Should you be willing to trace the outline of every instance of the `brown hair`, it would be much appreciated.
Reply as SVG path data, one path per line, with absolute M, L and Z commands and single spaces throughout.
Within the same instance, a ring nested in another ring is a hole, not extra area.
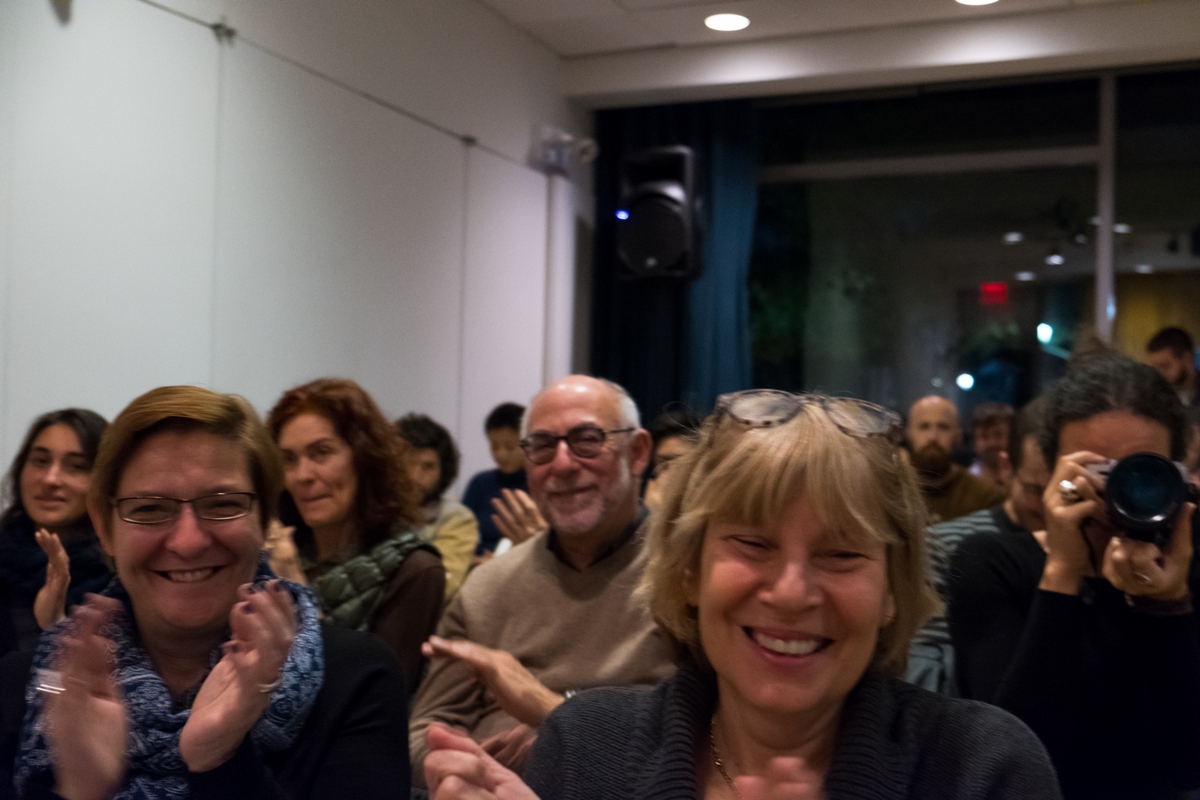
M 216 393 L 196 386 L 167 386 L 153 389 L 131 402 L 110 424 L 101 439 L 93 470 L 88 503 L 95 509 L 102 509 L 109 505 L 116 492 L 123 469 L 141 444 L 153 434 L 167 430 L 198 430 L 226 438 L 238 444 L 245 454 L 249 471 L 257 497 L 260 521 L 264 528 L 275 513 L 279 494 L 283 485 L 282 467 L 277 448 L 251 405 L 240 396 Z
M 904 671 L 910 638 L 941 605 L 927 575 L 924 536 L 927 514 L 913 470 L 883 437 L 857 437 L 844 434 L 817 404 L 804 405 L 794 419 L 778 427 L 748 428 L 733 419 L 710 417 L 703 425 L 696 448 L 676 461 L 668 479 L 660 512 L 653 518 L 647 542 L 649 556 L 640 591 L 648 601 L 652 615 L 679 648 L 701 655 L 695 607 L 687 601 L 690 582 L 699 574 L 702 545 L 709 522 L 732 522 L 761 526 L 778 519 L 801 493 L 809 498 L 822 521 L 848 537 L 865 536 L 886 544 L 888 585 L 895 602 L 895 616 L 881 631 L 872 665 L 897 676 Z
M 395 524 L 415 525 L 419 519 L 417 490 L 403 466 L 403 458 L 407 445 L 393 426 L 386 419 L 371 396 L 354 381 L 346 379 L 320 379 L 286 391 L 268 415 L 268 427 L 275 442 L 279 441 L 281 430 L 288 421 L 303 413 L 314 413 L 328 420 L 338 434 L 351 448 L 358 485 L 354 508 L 360 548 L 365 551 L 388 538 Z M 284 491 L 283 508 L 294 508 L 289 494 Z M 283 520 L 292 524 L 302 520 Z

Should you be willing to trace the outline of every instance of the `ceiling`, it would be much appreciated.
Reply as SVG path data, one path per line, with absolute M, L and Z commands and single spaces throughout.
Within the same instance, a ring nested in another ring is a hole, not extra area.
M 1002 0 L 986 6 L 964 6 L 952 0 L 480 0 L 559 54 L 568 57 L 668 47 L 721 44 L 733 42 L 1015 14 L 1022 14 L 1092 5 L 1143 2 L 1148 0 Z M 713 32 L 702 24 L 707 15 L 725 12 L 741 13 L 752 21 L 746 30 L 730 33 Z

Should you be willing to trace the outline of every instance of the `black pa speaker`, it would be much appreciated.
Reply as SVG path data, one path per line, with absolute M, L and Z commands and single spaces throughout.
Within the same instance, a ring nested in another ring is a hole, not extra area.
M 617 251 L 621 266 L 621 276 L 627 278 L 670 277 L 691 279 L 699 275 L 701 269 L 698 203 L 695 194 L 695 154 L 687 146 L 669 146 L 638 151 L 624 157 L 620 166 L 620 196 L 617 214 Z

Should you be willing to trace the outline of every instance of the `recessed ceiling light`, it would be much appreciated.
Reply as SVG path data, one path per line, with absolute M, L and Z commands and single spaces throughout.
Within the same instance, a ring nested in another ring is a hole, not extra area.
M 1131 231 L 1131 225 L 1124 223 L 1117 223 L 1113 225 L 1113 229 L 1114 233 L 1119 234 L 1129 234 Z
M 1066 259 L 1060 254 L 1056 253 L 1052 253 L 1044 259 L 1046 264 L 1055 266 L 1064 264 Z
M 1021 242 L 1025 239 L 1023 233 L 1019 231 L 1011 231 L 1004 234 L 1003 239 L 1004 243 L 1009 244 L 1016 244 Z
M 1027 282 L 1036 280 L 1036 273 L 1032 271 L 1020 271 L 1015 274 L 1016 281 Z
M 1135 271 L 1140 274 L 1149 274 L 1153 273 L 1154 269 L 1152 265 L 1148 264 L 1139 264 L 1135 266 Z
M 709 16 L 705 20 L 705 25 L 712 30 L 727 32 L 742 30 L 749 26 L 750 21 L 747 17 L 737 14 L 723 13 Z
M 991 4 L 997 2 L 997 0 L 957 0 L 958 3 L 970 6 L 978 6 Z

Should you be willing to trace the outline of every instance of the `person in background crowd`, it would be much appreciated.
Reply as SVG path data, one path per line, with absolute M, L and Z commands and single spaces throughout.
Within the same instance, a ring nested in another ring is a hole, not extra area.
M 900 419 L 876 406 L 826 397 L 754 391 L 723 396 L 693 453 L 680 459 L 650 533 L 643 589 L 655 617 L 672 638 L 682 658 L 676 675 L 655 690 L 596 690 L 568 700 L 546 720 L 521 781 L 467 738 L 440 727 L 429 732 L 436 749 L 426 759 L 425 772 L 435 800 L 505 798 L 509 800 L 607 800 L 611 798 L 703 798 L 707 800 L 806 800 L 856 798 L 931 800 L 1056 799 L 1059 795 L 1050 760 L 1032 732 L 1012 715 L 988 705 L 949 699 L 900 682 L 909 638 L 937 602 L 926 578 L 922 540 L 925 512 L 914 474 L 896 454 Z
M 367 393 L 352 380 L 322 379 L 286 391 L 270 413 L 267 424 L 282 453 L 286 491 L 280 501 L 280 520 L 294 528 L 294 534 L 275 534 L 270 543 L 273 564 L 279 573 L 314 589 L 325 618 L 344 627 L 375 633 L 393 650 L 404 670 L 409 695 L 419 683 L 424 665 L 420 644 L 434 631 L 443 602 L 446 574 L 437 550 L 416 533 L 421 526 L 420 499 L 403 463 L 407 446 Z
M 1186 504 L 1162 546 L 1125 537 L 1109 518 L 1103 498 L 1105 481 L 1087 469 L 1101 461 L 1146 451 L 1176 460 L 1183 454 L 1189 428 L 1175 390 L 1150 367 L 1111 355 L 1082 362 L 1049 390 L 1041 438 L 1042 456 L 1055 466 L 1044 495 L 1044 529 L 984 532 L 964 538 L 952 558 L 947 577 L 949 623 L 962 695 L 1005 707 L 1030 725 L 1047 746 L 1068 800 L 1164 800 L 1200 786 L 1200 629 L 1192 606 L 1200 581 L 1194 558 L 1194 505 Z
M 985 481 L 1004 494 L 1008 493 L 1012 472 L 1009 448 L 1010 429 L 1014 418 L 1014 409 L 1007 404 L 995 402 L 985 402 L 976 406 L 972 414 L 972 444 L 976 458 L 969 469 L 972 475 Z
M 646 485 L 644 492 L 644 501 L 648 509 L 654 513 L 660 506 L 667 475 L 674 461 L 689 451 L 695 443 L 699 422 L 692 414 L 684 410 L 671 410 L 659 415 L 651 427 L 650 431 L 654 444 L 654 456 L 651 468 L 651 476 Z
M 472 477 L 463 496 L 463 504 L 471 510 L 478 520 L 480 537 L 476 555 L 482 557 L 494 553 L 502 537 L 511 535 L 513 543 L 525 540 L 545 526 L 535 505 L 529 498 L 524 456 L 520 446 L 522 418 L 526 408 L 515 403 L 503 403 L 492 409 L 485 422 L 485 430 L 496 469 L 483 471 Z
M 407 798 L 409 771 L 403 747 L 405 706 L 400 669 L 391 653 L 372 637 L 322 624 L 309 591 L 274 577 L 259 554 L 283 482 L 277 449 L 248 402 L 190 385 L 158 388 L 133 401 L 107 429 L 97 456 L 87 503 L 97 534 L 116 565 L 117 581 L 73 611 L 69 619 L 41 638 L 28 691 L 22 684 L 5 685 L 6 705 L 29 703 L 18 753 L 0 754 L 0 763 L 14 764 L 17 797 L 226 800 L 230 798 Z
M 1200 414 L 1200 394 L 1198 390 L 1195 348 L 1191 336 L 1179 327 L 1168 327 L 1161 330 L 1150 339 L 1147 345 L 1147 361 L 1175 390 L 1194 424 Z
M 963 467 L 953 462 L 952 456 L 955 447 L 961 443 L 962 433 L 955 405 L 945 398 L 931 395 L 918 400 L 910 408 L 907 435 L 910 444 L 911 462 L 920 479 L 922 492 L 933 522 L 947 521 L 994 505 L 1004 500 L 1004 494 L 984 481 L 972 475 Z
M 476 568 L 448 608 L 426 650 L 435 660 L 414 701 L 409 734 L 414 765 L 424 763 L 427 729 L 435 722 L 462 728 L 509 766 L 520 767 L 541 722 L 570 692 L 594 686 L 653 684 L 673 672 L 668 646 L 634 592 L 644 565 L 642 526 L 647 514 L 639 501 L 640 478 L 650 458 L 651 438 L 639 424 L 636 405 L 622 388 L 587 376 L 570 376 L 542 390 L 531 402 L 523 446 L 527 459 L 531 492 L 550 523 L 550 532 Z
M 1027 536 L 1045 529 L 1043 495 L 1050 478 L 1050 472 L 1040 448 L 1040 432 L 1045 403 L 1044 398 L 1037 398 L 1024 407 L 1009 428 L 1010 438 L 1005 448 L 1011 455 L 1013 474 L 1007 498 L 1002 504 L 949 521 L 931 526 L 928 531 L 928 548 L 936 587 L 943 600 L 947 599 L 946 585 L 951 557 L 964 538 L 981 533 L 1011 536 Z M 927 689 L 952 696 L 958 696 L 954 655 L 946 617 L 939 615 L 930 620 L 915 636 L 910 651 L 906 680 Z
M 107 422 L 98 413 L 85 409 L 68 408 L 43 414 L 33 422 L 20 446 L 5 479 L 6 508 L 0 520 L 0 653 L 33 650 L 43 629 L 51 628 L 71 606 L 81 603 L 85 593 L 100 592 L 113 577 L 87 514 L 86 500 L 93 463 Z
M 470 567 L 479 540 L 478 525 L 473 514 L 463 505 L 443 495 L 458 476 L 460 455 L 452 437 L 447 429 L 426 415 L 411 413 L 395 422 L 397 430 L 409 446 L 404 458 L 410 478 L 422 495 L 422 521 L 426 524 L 420 531 L 421 537 L 439 550 L 446 573 L 445 592 L 446 601 L 458 591 Z

